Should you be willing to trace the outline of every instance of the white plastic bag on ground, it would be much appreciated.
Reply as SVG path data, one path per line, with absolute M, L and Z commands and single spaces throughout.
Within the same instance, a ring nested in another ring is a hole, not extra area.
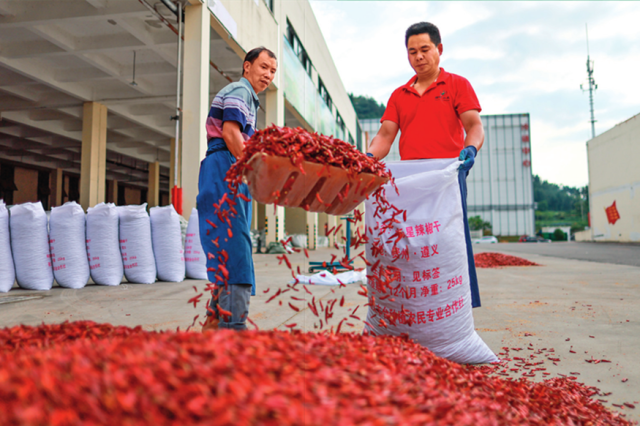
M 367 259 L 371 264 L 367 273 L 370 302 L 374 296 L 376 301 L 368 310 L 366 330 L 377 334 L 400 335 L 404 333 L 439 356 L 460 363 L 483 363 L 494 362 L 498 359 L 475 331 L 472 311 L 461 196 L 457 178 L 459 161 L 455 159 L 436 159 L 387 163 L 399 191 L 399 197 L 390 185 L 385 186 L 387 199 L 393 205 L 407 212 L 406 221 L 398 224 L 404 235 L 394 248 L 395 237 L 390 238 L 396 231 L 389 231 L 378 237 L 381 222 L 391 217 L 391 212 L 378 212 L 379 217 L 373 217 L 376 210 L 373 197 L 367 201 L 365 217 L 369 241 L 367 245 Z M 385 288 L 383 270 L 390 272 L 390 288 Z M 373 257 L 374 251 L 381 254 Z
M 125 276 L 130 283 L 153 284 L 156 280 L 156 266 L 152 246 L 150 219 L 146 211 L 146 203 L 139 205 L 118 206 L 120 239 L 120 246 Z
M 11 248 L 9 222 L 9 213 L 5 205 L 4 201 L 0 199 L 0 278 L 0 292 L 8 292 L 13 287 L 15 280 L 15 272 Z
M 83 287 L 87 284 L 90 275 L 87 257 L 85 226 L 85 215 L 81 206 L 72 200 L 61 206 L 52 208 L 49 223 L 49 242 L 54 276 L 57 283 L 62 287 L 78 289 Z
M 10 225 L 11 245 L 17 282 L 21 288 L 35 290 L 51 290 L 53 283 L 53 273 L 50 256 L 47 217 L 41 203 L 26 203 L 13 206 L 10 212 Z
M 319 285 L 336 286 L 342 284 L 350 284 L 358 282 L 362 282 L 366 284 L 366 273 L 365 269 L 360 271 L 348 271 L 341 273 L 335 275 L 328 271 L 321 271 L 311 276 L 301 275 L 297 275 L 296 278 L 300 283 L 304 284 Z M 291 281 L 293 284 L 295 281 Z
M 185 277 L 185 262 L 182 242 L 180 218 L 172 205 L 161 207 L 154 207 L 150 209 L 151 230 L 153 245 L 153 250 L 156 262 L 158 279 L 162 281 L 177 282 L 183 281 Z
M 120 250 L 119 239 L 119 220 L 117 208 L 114 203 L 100 203 L 94 207 L 90 207 L 87 212 L 86 219 L 86 239 L 87 253 L 90 269 L 91 277 L 96 284 L 113 286 L 118 285 L 122 282 L 123 274 L 123 261 Z
M 207 268 L 206 264 L 207 256 L 202 247 L 200 239 L 199 228 L 199 222 L 197 209 L 193 207 L 189 220 L 187 228 L 185 244 L 185 255 L 186 277 L 191 278 L 204 280 L 208 279 L 207 274 Z

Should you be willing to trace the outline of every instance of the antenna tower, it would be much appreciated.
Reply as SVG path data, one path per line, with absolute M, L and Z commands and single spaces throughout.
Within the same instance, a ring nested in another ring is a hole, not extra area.
M 592 138 L 595 138 L 595 122 L 594 111 L 593 92 L 597 89 L 597 85 L 593 77 L 594 67 L 594 62 L 590 60 L 588 38 L 588 29 L 587 24 L 585 24 L 587 41 L 587 52 L 588 54 L 586 64 L 587 68 L 588 84 L 588 89 L 585 89 L 583 84 L 580 86 L 583 92 L 588 90 L 589 94 L 590 107 L 591 121 L 590 119 L 591 127 Z

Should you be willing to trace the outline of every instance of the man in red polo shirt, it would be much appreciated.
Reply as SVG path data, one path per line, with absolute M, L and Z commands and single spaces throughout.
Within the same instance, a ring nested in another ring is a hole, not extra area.
M 443 51 L 439 30 L 434 24 L 421 22 L 408 27 L 405 38 L 409 61 L 416 74 L 405 84 L 392 93 L 381 121 L 382 126 L 372 141 L 367 154 L 381 160 L 387 156 L 399 129 L 401 132 L 399 148 L 401 160 L 408 160 L 442 158 L 458 158 L 464 161 L 460 168 L 459 177 L 465 221 L 465 231 L 473 307 L 481 306 L 468 226 L 466 219 L 466 177 L 474 162 L 475 157 L 484 140 L 484 133 L 479 113 L 481 109 L 478 99 L 470 83 L 463 77 L 450 73 L 439 67 L 440 57 Z

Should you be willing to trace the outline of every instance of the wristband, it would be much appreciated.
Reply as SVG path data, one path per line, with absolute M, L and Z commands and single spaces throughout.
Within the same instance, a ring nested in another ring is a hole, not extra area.
M 367 151 L 366 156 L 373 158 L 374 156 L 372 153 L 368 152 Z

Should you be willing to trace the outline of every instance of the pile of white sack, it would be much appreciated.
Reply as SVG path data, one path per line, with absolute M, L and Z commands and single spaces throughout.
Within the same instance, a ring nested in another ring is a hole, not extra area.
M 76 289 L 83 288 L 91 280 L 96 284 L 114 286 L 120 284 L 125 276 L 129 283 L 151 284 L 157 281 L 181 282 L 186 278 L 207 279 L 206 258 L 200 242 L 197 212 L 194 208 L 188 222 L 186 241 L 183 245 L 181 219 L 172 205 L 151 208 L 148 215 L 145 204 L 116 207 L 113 203 L 101 203 L 88 209 L 87 213 L 75 202 L 67 202 L 62 206 L 53 208 L 49 215 L 44 210 L 41 203 L 26 203 L 9 207 L 0 198 L 0 266 L 0 292 L 8 292 L 16 282 L 22 289 L 51 290 L 54 280 L 62 287 Z

